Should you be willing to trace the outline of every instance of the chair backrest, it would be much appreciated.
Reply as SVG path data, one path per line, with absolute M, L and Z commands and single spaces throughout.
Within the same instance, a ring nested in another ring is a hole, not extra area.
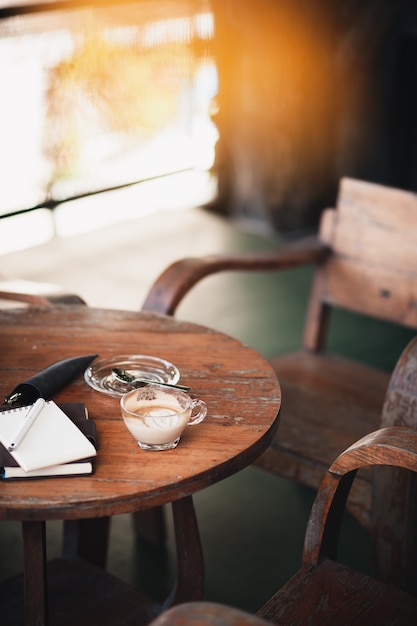
M 417 328 L 417 195 L 405 191 L 367 182 L 347 178 L 343 178 L 340 183 L 336 209 L 326 209 L 322 214 L 319 233 L 319 238 L 331 248 L 332 253 L 319 264 L 314 277 L 304 336 L 304 346 L 311 349 L 323 349 L 325 345 L 327 326 L 331 307 L 337 307 L 389 321 L 411 328 Z
M 417 476 L 400 468 L 388 467 L 374 467 L 372 490 L 371 525 L 373 560 L 377 577 L 387 583 L 417 595 Z M 385 399 L 380 423 L 381 427 L 396 426 L 412 428 L 417 431 L 417 336 L 406 347 L 400 357 L 392 374 Z

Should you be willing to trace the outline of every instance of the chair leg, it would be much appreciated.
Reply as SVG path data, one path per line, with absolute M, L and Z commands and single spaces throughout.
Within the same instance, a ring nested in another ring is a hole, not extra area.
M 46 555 L 46 537 L 45 522 L 31 522 L 27 521 L 22 523 L 23 548 L 24 552 L 24 606 L 25 624 L 33 624 L 46 625 L 48 622 L 48 614 L 47 607 L 48 603 L 47 592 Z
M 176 581 L 173 590 L 164 603 L 164 609 L 176 604 L 202 600 L 204 595 L 205 570 L 203 553 L 197 519 L 194 507 L 192 496 L 186 496 L 178 500 L 172 502 L 172 506 L 175 536 L 177 569 Z

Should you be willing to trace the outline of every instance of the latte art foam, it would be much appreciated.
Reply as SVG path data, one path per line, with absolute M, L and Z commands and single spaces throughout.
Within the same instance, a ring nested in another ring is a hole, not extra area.
M 135 417 L 131 415 L 123 415 L 126 425 L 134 437 L 139 441 L 146 443 L 167 443 L 175 440 L 180 436 L 190 420 L 191 414 L 191 409 L 184 411 L 178 406 L 150 405 L 143 400 L 134 407 L 129 407 L 130 411 L 136 413 Z
M 160 428 L 164 429 L 178 424 L 179 418 L 177 414 L 173 414 L 171 409 L 161 408 L 150 409 L 148 416 L 141 415 L 142 419 L 145 426 L 152 428 Z

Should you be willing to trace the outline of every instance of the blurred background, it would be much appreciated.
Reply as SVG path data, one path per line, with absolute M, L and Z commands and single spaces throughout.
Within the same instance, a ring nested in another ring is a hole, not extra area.
M 0 189 L 0 225 L 2 232 L 0 254 L 43 242 L 55 236 L 66 236 L 163 209 L 204 205 L 230 220 L 249 222 L 249 227 L 286 234 L 315 228 L 323 207 L 333 205 L 340 177 L 346 175 L 414 190 L 416 186 L 416 43 L 417 7 L 415 1 L 347 0 L 341 5 L 327 0 L 261 0 L 254 6 L 250 0 L 46 1 L 0 0 Z

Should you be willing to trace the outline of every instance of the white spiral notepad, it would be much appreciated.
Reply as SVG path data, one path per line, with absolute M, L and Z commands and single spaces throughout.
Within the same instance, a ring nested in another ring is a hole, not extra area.
M 93 444 L 89 440 L 55 402 L 48 400 L 18 447 L 10 453 L 16 461 L 25 471 L 29 471 L 88 458 L 96 455 L 96 450 Z M 21 428 L 31 406 L 27 406 L 0 412 L 0 440 L 6 450 Z

